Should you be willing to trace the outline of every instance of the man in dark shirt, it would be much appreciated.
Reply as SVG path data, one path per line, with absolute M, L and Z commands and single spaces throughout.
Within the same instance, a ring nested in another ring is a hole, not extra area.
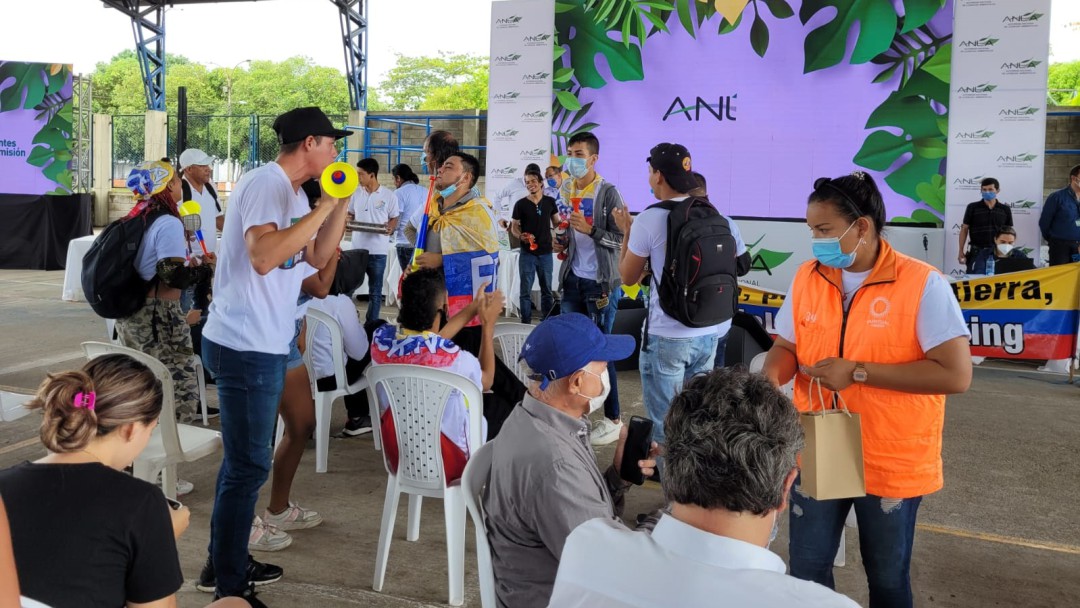
M 1000 188 L 998 180 L 989 176 L 981 181 L 982 200 L 971 203 L 966 208 L 959 236 L 959 252 L 958 261 L 966 266 L 966 270 L 970 275 L 974 260 L 982 250 L 991 250 L 995 247 L 994 239 L 1000 228 L 1013 226 L 1011 208 L 997 199 Z M 970 246 L 965 247 L 970 234 Z
M 522 323 L 531 324 L 532 314 L 531 291 L 534 279 L 538 274 L 541 293 L 541 321 L 549 314 L 554 305 L 552 286 L 553 261 L 552 256 L 552 231 L 559 223 L 558 210 L 554 199 L 542 193 L 542 175 L 537 171 L 526 173 L 525 180 L 528 196 L 517 201 L 512 212 L 512 234 L 521 240 L 519 260 L 520 290 L 520 310 Z
M 1039 224 L 1042 235 L 1049 245 L 1049 262 L 1051 266 L 1073 262 L 1080 254 L 1080 164 L 1070 169 L 1068 186 L 1051 194 L 1046 200 L 1040 217 Z

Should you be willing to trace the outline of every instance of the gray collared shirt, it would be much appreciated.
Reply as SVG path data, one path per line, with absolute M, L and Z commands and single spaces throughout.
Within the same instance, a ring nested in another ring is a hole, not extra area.
M 484 499 L 488 537 L 491 548 L 497 595 L 500 606 L 516 608 L 546 607 L 552 591 L 564 543 L 571 532 L 582 523 L 598 517 L 613 519 L 613 501 L 604 476 L 598 468 L 589 439 L 589 430 L 586 420 L 572 418 L 526 394 L 521 405 L 510 414 L 493 444 L 492 467 Z

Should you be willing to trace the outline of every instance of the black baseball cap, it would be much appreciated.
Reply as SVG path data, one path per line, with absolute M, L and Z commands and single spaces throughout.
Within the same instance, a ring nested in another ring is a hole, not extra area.
M 665 179 L 673 189 L 680 193 L 687 193 L 698 186 L 693 174 L 691 158 L 688 149 L 680 144 L 662 143 L 653 147 L 647 160 L 653 169 L 662 173 Z
M 336 140 L 349 136 L 352 132 L 348 130 L 337 129 L 321 109 L 317 107 L 303 107 L 290 110 L 277 117 L 272 126 L 277 136 L 278 143 L 284 145 L 302 141 L 309 136 L 323 136 L 332 137 Z

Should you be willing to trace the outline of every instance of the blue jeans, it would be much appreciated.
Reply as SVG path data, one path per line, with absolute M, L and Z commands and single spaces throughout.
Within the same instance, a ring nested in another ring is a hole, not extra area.
M 639 364 L 641 375 L 644 407 L 653 423 L 653 440 L 662 445 L 665 439 L 664 420 L 669 409 L 671 400 L 681 389 L 684 382 L 697 374 L 712 370 L 716 350 L 717 334 L 711 334 L 689 338 L 667 338 L 650 334 L 646 338 L 639 355 Z
M 519 294 L 521 317 L 523 323 L 531 323 L 532 315 L 532 307 L 531 290 L 534 280 L 538 275 L 541 294 L 541 321 L 548 316 L 554 305 L 554 300 L 551 287 L 553 267 L 552 253 L 538 255 L 522 252 L 519 256 L 519 269 L 521 284 Z
M 728 339 L 728 334 L 724 334 L 723 336 L 718 337 L 713 367 L 716 368 L 721 368 L 725 366 L 725 356 L 726 346 Z
M 617 310 L 617 298 L 613 296 L 601 285 L 595 281 L 578 277 L 570 270 L 562 284 L 561 312 L 566 313 L 576 312 L 591 317 L 600 329 L 606 334 L 611 334 Z M 609 395 L 604 404 L 604 416 L 610 420 L 619 420 L 620 408 L 617 384 L 617 374 L 614 362 L 609 362 L 608 366 L 611 388 Z M 596 306 L 598 300 L 605 295 L 609 297 L 608 306 L 601 310 Z
M 411 263 L 412 258 L 414 254 L 414 248 L 412 247 L 395 246 L 397 256 L 399 263 L 399 267 L 404 271 Z
M 817 501 L 800 493 L 798 478 L 791 493 L 789 554 L 791 576 L 834 588 L 833 562 L 848 511 L 854 506 L 858 522 L 860 550 L 868 580 L 870 608 L 911 608 L 913 601 L 910 585 L 910 565 L 917 513 L 922 497 L 903 499 L 889 499 L 871 495 L 860 498 Z
M 368 280 L 369 292 L 369 302 L 366 315 L 366 322 L 370 322 L 379 318 L 383 296 L 383 287 L 384 277 L 387 259 L 387 255 L 369 255 L 368 262 L 366 269 L 366 276 Z
M 210 554 L 214 564 L 218 596 L 240 595 L 247 587 L 248 540 L 260 488 L 268 478 L 271 467 L 273 431 L 285 378 L 286 355 L 234 351 L 203 337 L 204 364 L 216 379 L 219 398 L 220 424 L 224 455 L 217 480 L 211 524 Z

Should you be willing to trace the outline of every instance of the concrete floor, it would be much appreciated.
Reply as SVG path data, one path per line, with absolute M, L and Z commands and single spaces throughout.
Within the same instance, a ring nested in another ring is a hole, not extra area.
M 949 400 L 945 433 L 945 489 L 925 499 L 920 513 L 912 576 L 918 605 L 950 607 L 1022 606 L 1074 606 L 1080 604 L 1080 520 L 1075 514 L 1080 497 L 1076 481 L 1080 448 L 1080 389 L 1059 377 L 1036 373 L 1034 365 L 993 363 L 977 369 L 971 391 Z M 315 474 L 313 449 L 306 454 L 294 486 L 294 499 L 321 512 L 326 520 L 322 527 L 294 533 L 294 544 L 283 552 L 255 556 L 285 567 L 285 579 L 264 589 L 263 598 L 271 606 L 382 607 L 445 605 L 447 591 L 445 541 L 441 503 L 426 499 L 419 542 L 404 541 L 405 507 L 401 505 L 383 593 L 375 593 L 371 586 L 386 477 L 380 457 L 368 438 L 331 440 L 328 474 Z M 0 271 L 0 325 L 3 337 L 0 353 L 0 385 L 33 390 L 48 371 L 80 366 L 79 342 L 104 339 L 104 325 L 85 304 L 61 302 L 62 272 Z M 196 490 L 183 500 L 192 510 L 192 525 L 178 545 L 188 583 L 180 593 L 180 607 L 203 607 L 210 597 L 194 590 L 194 582 L 204 561 L 217 460 L 210 458 L 181 468 L 181 475 L 195 484 Z M 0 468 L 43 455 L 33 418 L 0 425 Z M 848 566 L 836 570 L 837 589 L 866 606 L 867 594 L 855 530 L 848 528 Z M 660 505 L 659 486 L 649 484 L 630 493 L 626 513 L 629 518 Z M 624 371 L 618 379 L 626 416 L 641 413 L 638 374 Z M 466 572 L 466 606 L 479 606 L 475 562 L 470 522 Z M 786 558 L 786 520 L 774 549 Z M 612 448 L 598 454 L 603 467 L 611 460 Z M 344 412 L 337 410 L 334 427 L 343 424 Z

